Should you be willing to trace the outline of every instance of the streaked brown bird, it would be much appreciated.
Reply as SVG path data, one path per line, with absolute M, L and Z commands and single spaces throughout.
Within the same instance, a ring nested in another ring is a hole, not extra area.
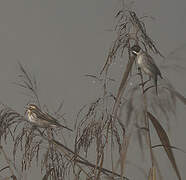
M 59 127 L 64 128 L 70 131 L 71 131 L 73 130 L 69 128 L 60 124 L 57 119 L 56 119 L 46 112 L 42 112 L 40 108 L 34 104 L 28 104 L 25 109 L 26 109 L 25 114 L 27 115 L 29 122 L 33 123 L 32 124 L 42 128 L 50 128 L 48 127 L 54 128 Z
M 142 50 L 140 46 L 136 45 L 134 45 L 131 49 L 133 54 L 136 55 L 137 63 L 138 65 L 142 70 L 145 74 L 149 75 L 149 79 L 150 81 L 152 77 L 153 78 L 156 90 L 156 94 L 158 94 L 157 87 L 157 83 L 158 77 L 159 75 L 162 80 L 163 78 L 159 69 L 155 63 L 154 59 L 146 52 Z

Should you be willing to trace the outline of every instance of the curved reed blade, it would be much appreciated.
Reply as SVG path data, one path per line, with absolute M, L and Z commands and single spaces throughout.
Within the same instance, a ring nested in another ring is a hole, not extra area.
M 156 180 L 156 169 L 157 168 L 154 167 L 150 168 L 149 173 L 149 175 L 148 180 Z
M 180 148 L 173 146 L 168 147 L 174 149 L 181 151 L 182 153 L 186 153 L 186 151 L 185 151 Z M 163 147 L 165 146 L 161 144 L 157 144 L 159 145 L 153 145 L 152 148 Z
M 127 82 L 127 81 L 129 74 L 131 71 L 135 58 L 133 55 L 127 65 L 126 69 L 123 75 L 123 77 L 118 90 L 115 105 L 114 103 L 113 112 L 115 118 L 118 110 L 118 109 L 120 101 L 125 89 Z
M 164 149 L 165 150 L 170 161 L 174 169 L 179 180 L 181 180 L 181 176 L 180 175 L 179 170 L 176 164 L 176 161 L 171 148 L 170 149 L 171 145 L 169 139 L 165 131 L 161 125 L 155 117 L 149 112 L 147 112 L 148 116 L 150 119 L 158 135 L 160 140 L 163 145 Z
M 182 94 L 177 91 L 174 90 L 174 93 L 177 98 L 183 103 L 186 105 L 186 99 Z
M 170 93 L 171 93 L 177 98 L 184 104 L 186 105 L 186 97 L 185 97 L 180 93 L 176 90 L 172 88 L 164 87 L 164 89 L 166 89 L 170 91 Z

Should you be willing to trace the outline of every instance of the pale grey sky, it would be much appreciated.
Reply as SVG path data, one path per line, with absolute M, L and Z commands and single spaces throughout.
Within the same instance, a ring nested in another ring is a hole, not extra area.
M 118 10 L 119 0 L 52 0 L 34 0 L 30 1 L 22 0 L 0 0 L 0 75 L 1 93 L 0 100 L 1 100 L 22 113 L 27 98 L 23 94 L 21 90 L 12 83 L 17 80 L 18 70 L 17 59 L 31 72 L 36 76 L 39 83 L 40 95 L 42 102 L 48 104 L 50 108 L 55 108 L 63 99 L 65 103 L 64 111 L 68 113 L 68 117 L 73 118 L 79 109 L 81 105 L 89 102 L 94 99 L 97 93 L 95 90 L 95 84 L 89 79 L 82 76 L 88 73 L 93 74 L 97 73 L 103 65 L 113 38 L 113 34 L 108 30 L 113 28 L 114 20 L 114 16 Z M 140 16 L 146 15 L 155 17 L 154 21 L 147 19 L 146 22 L 149 33 L 156 41 L 158 46 L 163 54 L 167 55 L 168 53 L 186 42 L 186 0 L 155 0 L 143 0 L 137 1 L 134 4 L 135 9 Z M 171 134 L 171 139 L 174 145 L 178 146 L 183 149 L 186 149 L 185 132 L 186 123 L 184 114 L 185 108 L 178 105 L 179 123 L 172 123 L 176 126 Z M 168 74 L 168 77 L 179 90 L 182 94 L 186 96 L 186 90 L 185 80 L 181 81 L 186 75 L 186 71 L 182 71 Z M 181 170 L 182 178 L 186 177 L 186 155 L 176 151 L 177 163 Z M 163 165 L 170 180 L 176 180 L 175 175 L 166 157 L 162 156 L 166 161 Z M 186 58 L 186 49 L 182 49 L 179 55 Z M 134 175 L 134 180 L 142 180 L 137 178 L 129 169 L 129 176 Z

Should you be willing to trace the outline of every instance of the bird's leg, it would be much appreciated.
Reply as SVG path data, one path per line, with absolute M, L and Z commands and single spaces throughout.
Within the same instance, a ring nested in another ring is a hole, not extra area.
M 144 82 L 139 84 L 139 86 L 143 86 L 152 79 L 151 78 L 149 75 L 149 79 Z
M 141 77 L 142 71 L 141 73 L 141 68 L 139 66 L 137 69 L 137 72 L 138 70 L 137 75 L 140 75 Z
M 145 85 L 143 81 L 143 77 L 142 72 L 140 67 L 138 67 L 138 73 L 137 73 L 141 78 L 141 83 L 138 85 L 144 87 L 144 85 Z

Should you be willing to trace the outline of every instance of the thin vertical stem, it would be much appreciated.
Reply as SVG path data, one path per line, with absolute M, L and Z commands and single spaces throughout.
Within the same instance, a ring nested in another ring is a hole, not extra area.
M 139 73 L 141 80 L 142 89 L 143 93 L 144 105 L 144 110 L 145 122 L 145 126 L 147 130 L 148 130 L 146 135 L 147 135 L 146 137 L 148 145 L 149 145 L 151 159 L 152 167 L 154 167 L 154 159 L 152 147 L 151 138 L 150 133 L 149 122 L 147 114 L 148 110 L 147 112 L 147 99 L 145 93 L 144 83 L 143 76 L 141 70 L 142 69 L 139 69 Z
M 10 160 L 6 154 L 2 146 L 0 144 L 0 150 L 2 153 L 6 161 L 9 166 L 10 173 L 11 173 L 13 177 L 14 175 L 14 173 L 13 166 L 15 169 L 14 165 Z

